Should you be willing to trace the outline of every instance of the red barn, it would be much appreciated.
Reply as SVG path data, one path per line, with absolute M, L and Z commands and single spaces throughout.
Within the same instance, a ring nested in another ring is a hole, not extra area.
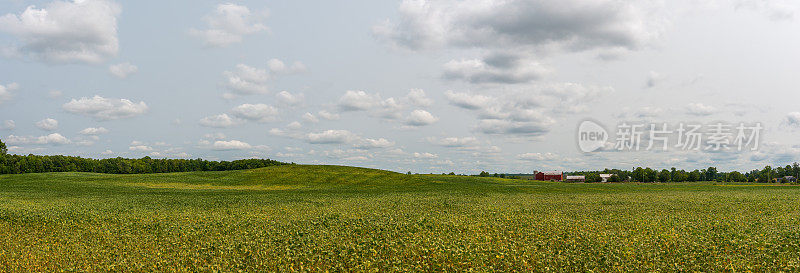
M 537 172 L 535 175 L 535 180 L 546 181 L 552 180 L 557 181 L 562 181 L 563 179 L 563 173 L 559 171 L 547 171 L 545 172 Z

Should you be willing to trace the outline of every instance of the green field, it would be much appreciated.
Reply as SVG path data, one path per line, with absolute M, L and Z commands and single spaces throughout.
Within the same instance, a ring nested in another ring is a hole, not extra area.
M 141 175 L 116 175 L 77 173 L 0 175 L 0 271 L 143 271 L 156 270 L 183 271 L 256 271 L 260 270 L 301 271 L 531 270 L 538 271 L 800 271 L 800 187 L 757 184 L 576 184 L 437 175 L 407 175 L 384 171 L 347 167 L 290 165 L 243 171 L 180 173 Z

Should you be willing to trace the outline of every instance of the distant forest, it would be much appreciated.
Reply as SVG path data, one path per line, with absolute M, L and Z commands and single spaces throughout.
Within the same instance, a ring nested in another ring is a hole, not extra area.
M 10 174 L 56 172 L 84 172 L 118 174 L 166 173 L 175 172 L 208 171 L 218 171 L 251 169 L 288 164 L 268 159 L 247 159 L 231 161 L 211 161 L 200 159 L 154 159 L 147 157 L 136 159 L 121 158 L 95 159 L 59 155 L 53 156 L 47 156 L 29 155 L 25 156 L 8 154 L 6 145 L 0 141 L 0 174 Z

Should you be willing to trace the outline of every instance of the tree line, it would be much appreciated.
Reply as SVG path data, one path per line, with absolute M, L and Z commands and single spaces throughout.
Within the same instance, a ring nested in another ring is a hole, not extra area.
M 631 170 L 607 169 L 600 171 L 588 171 L 572 172 L 571 175 L 584 175 L 586 178 L 586 182 L 598 182 L 602 181 L 600 174 L 611 174 L 608 182 L 687 182 L 706 181 L 729 182 L 760 182 L 764 183 L 779 182 L 796 182 L 790 181 L 784 178 L 790 176 L 796 179 L 800 174 L 800 164 L 794 163 L 783 167 L 774 168 L 770 166 L 766 166 L 762 169 L 756 169 L 746 172 L 733 171 L 729 172 L 720 172 L 714 167 L 703 169 L 689 171 L 679 170 L 675 168 L 658 170 L 655 169 L 638 167 Z
M 136 159 L 121 158 L 97 159 L 58 155 L 50 156 L 8 154 L 6 145 L 0 140 L 0 174 L 10 174 L 56 172 L 89 172 L 98 173 L 121 174 L 165 173 L 176 172 L 238 170 L 260 168 L 288 164 L 268 159 L 248 159 L 229 161 L 211 161 L 200 159 L 155 159 L 148 157 Z

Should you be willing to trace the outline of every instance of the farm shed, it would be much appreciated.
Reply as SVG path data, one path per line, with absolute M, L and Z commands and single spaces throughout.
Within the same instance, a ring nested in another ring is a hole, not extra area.
M 535 174 L 536 180 L 545 181 L 551 180 L 554 181 L 561 181 L 564 179 L 563 172 L 557 171 L 546 171 L 544 172 L 538 172 Z
M 585 182 L 585 176 L 581 176 L 583 175 L 579 176 L 566 176 L 566 181 L 569 182 Z
M 613 175 L 611 174 L 599 174 L 600 178 L 601 178 L 601 182 L 608 182 L 609 178 Z

